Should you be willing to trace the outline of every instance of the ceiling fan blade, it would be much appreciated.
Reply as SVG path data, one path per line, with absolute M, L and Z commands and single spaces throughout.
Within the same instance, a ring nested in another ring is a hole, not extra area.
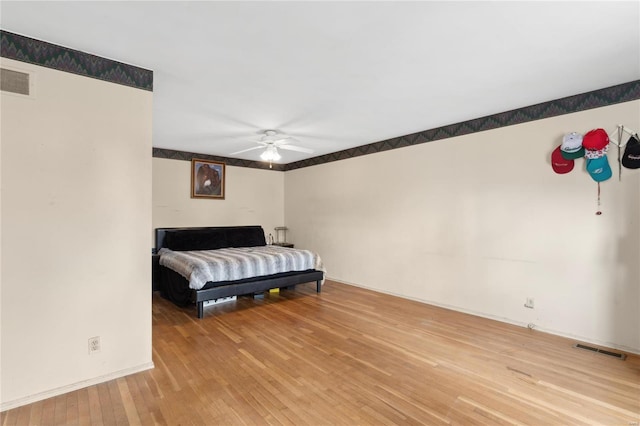
M 258 146 L 254 147 L 239 151 L 228 154 L 230 155 L 235 155 L 251 151 L 259 149 L 264 149 L 264 146 Z
M 275 144 L 277 145 L 282 143 L 286 143 L 286 141 L 292 139 L 292 138 L 288 136 L 284 137 L 279 136 L 277 137 L 272 137 L 274 138 L 268 137 L 263 137 L 260 142 L 264 143 Z
M 305 148 L 286 144 L 288 145 L 279 145 L 278 148 L 286 150 L 296 151 L 299 152 L 306 153 L 310 154 L 314 152 L 312 149 Z

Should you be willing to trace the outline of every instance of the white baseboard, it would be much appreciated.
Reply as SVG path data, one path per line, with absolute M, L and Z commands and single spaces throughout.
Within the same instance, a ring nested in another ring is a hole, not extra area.
M 75 383 L 64 386 L 14 400 L 0 403 L 0 412 L 36 402 L 80 389 L 112 380 L 132 374 L 155 368 L 153 362 L 149 362 L 144 364 L 110 373 L 105 375 Z
M 327 278 L 327 280 L 365 289 L 427 304 L 450 310 L 480 317 L 501 322 L 523 327 L 527 327 L 528 323 L 513 320 L 488 314 L 482 312 L 478 312 L 419 298 L 411 297 L 362 285 L 344 281 L 333 278 Z M 583 336 L 575 335 L 552 329 L 548 329 L 536 326 L 534 330 L 586 343 L 590 343 L 599 346 L 619 350 L 628 353 L 640 355 L 640 348 L 634 348 L 609 342 L 601 341 Z

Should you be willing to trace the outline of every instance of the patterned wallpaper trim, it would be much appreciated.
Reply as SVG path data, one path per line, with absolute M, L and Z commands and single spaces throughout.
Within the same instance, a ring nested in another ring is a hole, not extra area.
M 462 122 L 360 146 L 337 152 L 287 164 L 273 164 L 273 171 L 288 171 L 385 151 L 488 130 L 572 113 L 640 99 L 640 79 L 631 82 L 572 96 Z M 224 162 L 229 165 L 235 166 L 268 169 L 268 164 L 260 162 L 205 155 L 178 151 L 154 148 L 153 157 L 168 158 L 190 161 L 194 157 Z
M 576 95 L 479 118 L 373 143 L 292 163 L 286 165 L 284 170 L 292 170 L 375 153 L 429 142 L 498 128 L 572 113 L 640 99 L 640 80 L 630 82 L 582 94 Z
M 284 171 L 297 169 L 429 142 L 557 116 L 640 99 L 640 79 L 631 82 L 500 113 L 368 144 L 329 154 L 287 164 L 273 164 L 273 171 Z M 0 56 L 37 65 L 150 91 L 153 91 L 153 71 L 148 70 L 9 32 L 0 29 Z M 269 170 L 268 163 L 164 149 L 153 148 L 153 157 L 190 161 L 192 157 L 220 161 L 232 166 L 256 168 Z
M 153 91 L 153 71 L 148 70 L 53 44 L 5 31 L 0 29 L 0 56 L 19 61 L 29 63 L 105 81 L 149 91 Z
M 239 159 L 203 154 L 159 148 L 153 148 L 153 157 L 158 158 L 172 159 L 177 160 L 190 161 L 194 158 L 219 162 L 222 162 L 229 166 L 245 167 L 263 169 L 277 171 L 285 171 L 285 164 L 272 164 L 272 170 L 269 166 L 269 163 L 265 162 Z

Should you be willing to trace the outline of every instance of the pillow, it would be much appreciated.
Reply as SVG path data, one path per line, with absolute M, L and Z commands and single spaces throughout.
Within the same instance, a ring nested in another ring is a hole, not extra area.
M 243 227 L 231 228 L 228 230 L 227 239 L 229 247 L 245 247 L 262 246 L 266 245 L 266 242 L 263 229 L 259 225 L 254 227 Z
M 191 229 L 189 230 L 183 230 L 167 231 L 164 240 L 165 247 L 175 251 L 202 250 L 209 250 L 229 247 L 226 231 L 225 229 Z

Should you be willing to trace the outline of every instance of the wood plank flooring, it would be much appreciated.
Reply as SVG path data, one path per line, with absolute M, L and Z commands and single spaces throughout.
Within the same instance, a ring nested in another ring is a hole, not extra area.
M 240 298 L 237 302 L 206 308 L 204 320 L 197 320 L 194 309 L 179 309 L 155 294 L 153 300 L 153 360 L 157 368 L 4 412 L 1 425 L 155 425 L 243 425 L 247 424 L 340 425 L 441 425 L 523 425 L 638 425 L 640 421 L 640 357 L 631 354 L 625 361 L 571 347 L 575 341 L 328 281 L 319 295 L 314 292 L 315 284 L 299 285 L 297 290 L 265 295 L 264 299 Z

